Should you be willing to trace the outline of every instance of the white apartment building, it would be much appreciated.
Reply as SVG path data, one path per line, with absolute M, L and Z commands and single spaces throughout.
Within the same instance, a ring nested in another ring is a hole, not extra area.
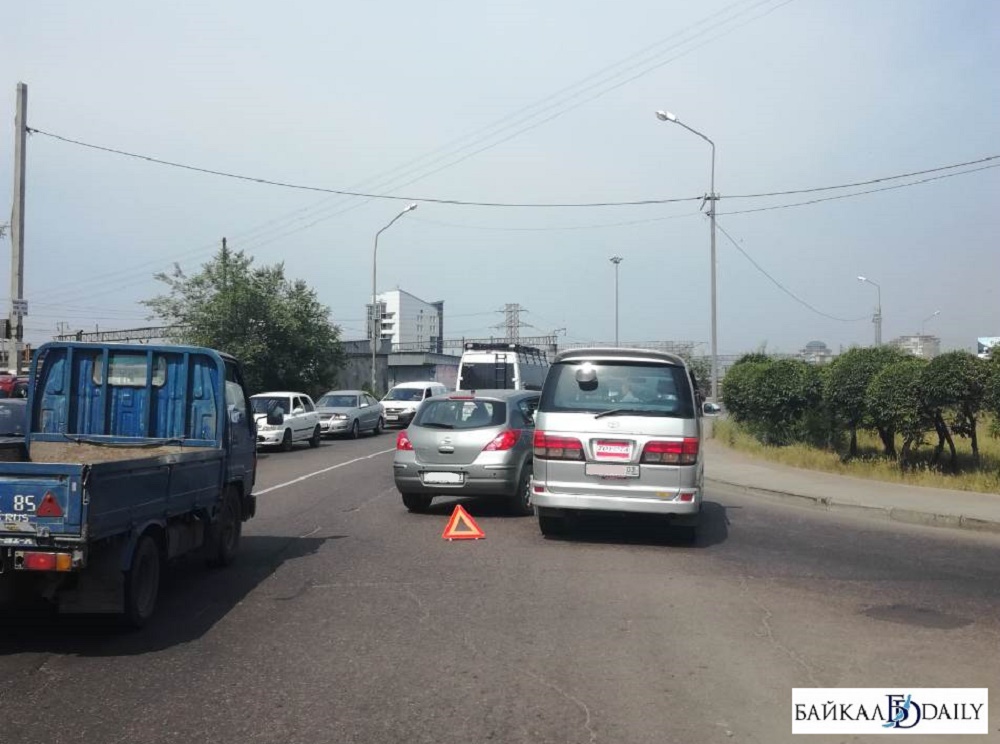
M 407 351 L 415 351 L 442 352 L 443 320 L 443 301 L 428 303 L 401 289 L 397 289 L 376 294 L 376 320 L 380 339 L 390 341 L 393 345 Z M 372 307 L 370 303 L 366 306 L 366 317 L 372 318 Z M 373 328 L 371 319 L 368 325 L 369 329 Z
M 932 359 L 940 354 L 940 338 L 935 336 L 918 334 L 898 337 L 891 342 L 891 345 L 896 347 L 917 357 L 928 359 Z

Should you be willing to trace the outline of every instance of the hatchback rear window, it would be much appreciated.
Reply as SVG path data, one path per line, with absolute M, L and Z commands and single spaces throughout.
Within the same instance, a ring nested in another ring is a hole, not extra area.
M 503 425 L 506 420 L 506 406 L 503 402 L 480 400 L 456 399 L 428 400 L 420 407 L 414 420 L 414 425 L 435 428 L 460 430 L 491 427 Z
M 639 363 L 594 361 L 562 363 L 552 366 L 544 385 L 539 410 L 543 412 L 577 412 L 598 413 L 621 410 L 631 415 L 664 416 L 679 418 L 694 418 L 694 403 L 686 371 L 683 367 L 668 364 L 654 365 Z

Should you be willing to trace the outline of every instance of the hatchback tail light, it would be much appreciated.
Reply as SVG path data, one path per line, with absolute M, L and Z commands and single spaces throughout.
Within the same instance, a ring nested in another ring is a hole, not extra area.
M 650 441 L 644 447 L 640 462 L 650 464 L 691 465 L 696 463 L 699 450 L 699 440 L 695 438 L 686 438 L 682 440 L 662 441 Z
M 412 443 L 407 434 L 407 430 L 402 430 L 397 434 L 396 445 L 396 449 L 404 451 L 412 451 L 413 447 Z
M 521 429 L 510 429 L 502 432 L 484 447 L 482 451 L 505 451 L 514 447 L 520 439 L 521 433 Z
M 541 459 L 560 460 L 584 460 L 582 443 L 579 439 L 553 435 L 536 429 L 533 440 L 533 450 L 534 456 Z

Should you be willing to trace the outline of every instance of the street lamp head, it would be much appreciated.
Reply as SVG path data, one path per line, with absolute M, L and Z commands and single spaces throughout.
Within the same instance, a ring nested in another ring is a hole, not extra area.
M 657 118 L 662 121 L 666 121 L 677 122 L 677 117 L 673 113 L 661 110 L 654 112 Z
M 624 259 L 620 256 L 615 256 L 609 257 L 609 261 L 616 265 L 620 264 L 623 260 Z
M 418 206 L 418 204 L 416 203 L 412 203 L 406 207 L 406 208 L 402 211 L 407 212 L 415 210 Z
M 868 281 L 866 277 L 858 275 L 857 279 L 862 282 L 866 282 Z

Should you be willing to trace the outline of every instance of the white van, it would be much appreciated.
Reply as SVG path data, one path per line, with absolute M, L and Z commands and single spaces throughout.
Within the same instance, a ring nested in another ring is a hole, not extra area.
M 467 342 L 459 366 L 456 391 L 506 389 L 540 391 L 550 365 L 545 352 L 535 347 L 511 343 L 493 343 Z
M 412 420 L 421 402 L 430 397 L 448 392 L 446 387 L 441 383 L 429 381 L 402 382 L 390 389 L 382 400 L 385 416 L 385 427 L 397 426 L 406 428 Z

